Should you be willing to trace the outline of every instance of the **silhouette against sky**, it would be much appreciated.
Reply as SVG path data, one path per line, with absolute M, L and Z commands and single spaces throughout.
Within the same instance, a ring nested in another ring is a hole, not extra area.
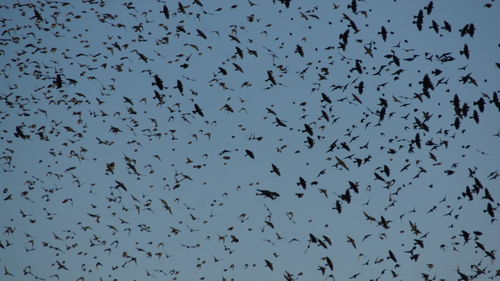
M 499 201 L 499 100 L 498 3 L 491 1 L 354 1 L 129 1 L 4 1 L 0 6 L 1 31 L 0 42 L 0 168 L 0 220 L 3 231 L 0 241 L 0 280 L 432 280 L 500 280 L 500 265 L 496 259 L 500 229 L 497 221 Z

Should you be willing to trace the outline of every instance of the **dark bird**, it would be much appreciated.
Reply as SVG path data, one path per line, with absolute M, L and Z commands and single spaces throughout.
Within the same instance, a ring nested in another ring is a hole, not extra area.
M 259 196 L 264 196 L 269 198 L 273 200 L 277 199 L 280 195 L 279 193 L 268 190 L 257 189 L 260 193 L 255 194 Z
M 281 176 L 281 174 L 279 169 L 276 165 L 272 164 L 272 168 L 271 173 L 275 173 L 276 175 Z
M 423 12 L 424 11 L 420 10 L 417 15 L 418 16 L 414 16 L 414 17 L 416 20 L 412 22 L 417 25 L 418 30 L 421 31 L 422 29 L 424 14 L 423 16 Z
M 346 241 L 351 244 L 355 249 L 356 247 L 356 243 L 354 239 L 352 237 L 348 236 L 347 237 L 348 240 Z
M 297 45 L 295 51 L 295 53 L 298 53 L 301 57 L 305 57 L 304 56 L 303 48 L 299 45 Z
M 254 153 L 251 151 L 247 149 L 245 149 L 245 156 L 249 156 L 251 159 L 255 159 Z
M 164 88 L 163 82 L 161 78 L 156 74 L 154 76 L 154 81 L 152 85 L 156 85 L 157 86 L 159 90 L 163 90 Z
M 334 269 L 334 268 L 332 260 L 327 256 L 326 256 L 321 259 L 324 260 L 325 260 L 327 265 L 330 269 L 332 272 Z
M 273 265 L 269 260 L 265 259 L 266 267 L 268 267 L 271 271 L 275 270 L 273 268 Z
M 272 83 L 270 84 L 274 85 L 272 86 L 277 85 L 277 83 L 273 75 L 273 71 L 272 70 L 268 70 L 267 72 L 267 76 L 268 78 L 264 81 L 268 81 Z
M 467 44 L 464 44 L 463 50 L 460 51 L 460 54 L 465 56 L 468 60 L 470 57 L 470 52 Z
M 306 189 L 307 185 L 307 183 L 306 181 L 303 177 L 299 177 L 299 182 L 297 182 L 297 185 L 303 187 L 301 188 Z
M 168 8 L 167 5 L 163 5 L 163 9 L 162 9 L 161 13 L 163 13 L 166 19 L 169 19 L 170 17 L 170 13 Z
M 195 103 L 194 105 L 195 111 L 194 109 L 193 114 L 196 113 L 200 115 L 202 117 L 204 117 L 204 114 L 202 110 L 199 106 L 199 105 Z
M 179 92 L 179 93 L 183 94 L 184 90 L 183 84 L 181 80 L 177 80 L 176 85 L 176 87 L 175 87 Z
M 426 7 L 425 8 L 427 15 L 430 15 L 433 9 L 433 1 L 430 1 Z
M 381 35 L 384 42 L 387 40 L 387 33 L 388 33 L 385 27 L 383 26 L 381 27 L 381 31 L 377 33 Z

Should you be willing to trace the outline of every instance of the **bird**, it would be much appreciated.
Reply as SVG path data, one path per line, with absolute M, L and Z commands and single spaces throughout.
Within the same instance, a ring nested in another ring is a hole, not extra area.
M 275 164 L 271 164 L 272 168 L 271 173 L 275 173 L 276 175 L 281 176 L 281 174 L 280 170 Z
M 202 110 L 199 106 L 199 105 L 195 103 L 194 106 L 195 109 L 194 109 L 193 113 L 197 113 L 198 114 L 202 117 L 204 117 L 204 114 Z

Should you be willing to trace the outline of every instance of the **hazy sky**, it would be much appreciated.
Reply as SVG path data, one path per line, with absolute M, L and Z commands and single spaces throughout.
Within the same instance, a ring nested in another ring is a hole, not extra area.
M 499 68 L 497 3 L 484 1 L 269 1 L 187 1 L 126 2 L 117 1 L 45 2 L 4 1 L 1 6 L 0 145 L 1 235 L 0 240 L 0 280 L 334 280 L 499 280 L 498 243 L 499 152 Z

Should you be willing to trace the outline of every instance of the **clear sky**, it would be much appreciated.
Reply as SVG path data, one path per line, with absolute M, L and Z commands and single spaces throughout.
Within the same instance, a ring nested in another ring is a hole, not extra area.
M 0 226 L 0 280 L 339 280 L 499 280 L 498 244 L 499 164 L 498 140 L 500 135 L 498 3 L 491 1 L 260 1 L 189 1 L 126 2 L 116 1 L 4 1 L 0 6 L 0 168 Z

